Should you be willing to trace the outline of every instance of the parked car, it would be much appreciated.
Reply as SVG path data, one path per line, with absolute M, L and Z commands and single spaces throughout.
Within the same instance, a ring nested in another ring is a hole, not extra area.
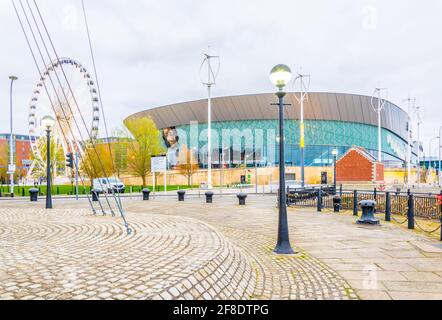
M 95 190 L 100 193 L 112 193 L 112 191 L 116 193 L 125 193 L 125 186 L 123 182 L 122 182 L 117 178 L 101 178 L 97 179 L 93 179 L 93 185 Z

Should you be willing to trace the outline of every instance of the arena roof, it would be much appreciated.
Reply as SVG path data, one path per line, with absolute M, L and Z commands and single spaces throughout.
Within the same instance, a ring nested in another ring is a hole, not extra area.
M 371 97 L 351 94 L 331 93 L 309 93 L 309 99 L 305 104 L 305 120 L 330 120 L 361 123 L 377 126 L 377 115 L 371 105 Z M 271 120 L 278 119 L 278 108 L 271 105 L 277 102 L 277 97 L 272 93 L 258 94 L 213 98 L 212 103 L 213 109 L 212 122 L 251 120 Z M 183 125 L 188 125 L 192 121 L 207 123 L 207 99 L 195 101 L 179 103 L 151 109 L 140 112 L 129 117 L 128 119 L 135 117 L 150 116 L 155 122 L 159 128 L 177 127 Z M 407 140 L 407 127 L 408 117 L 405 111 L 396 105 L 387 101 L 385 108 L 382 112 L 382 126 L 406 140 Z M 293 106 L 286 108 L 286 119 L 296 120 L 300 118 L 300 108 L 295 93 L 288 93 L 284 102 Z

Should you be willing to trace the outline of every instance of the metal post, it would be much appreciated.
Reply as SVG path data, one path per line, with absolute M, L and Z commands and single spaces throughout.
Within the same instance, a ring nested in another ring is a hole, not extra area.
M 322 189 L 321 187 L 318 191 L 317 198 L 317 210 L 318 212 L 322 212 Z
M 386 192 L 386 202 L 385 217 L 385 221 L 390 222 L 391 220 L 391 196 L 390 192 Z
M 441 225 L 442 223 L 442 192 L 441 190 L 439 197 L 440 204 L 439 202 L 440 209 L 439 212 Z M 442 227 L 441 230 L 441 236 L 440 240 L 442 241 Z
M 439 147 L 438 145 L 439 155 L 438 178 L 438 183 L 439 187 L 442 187 L 442 176 L 441 172 L 442 166 L 442 157 L 441 153 L 442 147 L 442 125 L 439 130 Z
M 76 188 L 75 186 L 76 194 L 76 199 L 78 202 L 79 198 L 79 164 L 79 154 L 80 153 L 76 152 L 75 163 L 75 172 Z
M 421 169 L 420 160 L 421 156 L 420 145 L 420 127 L 421 123 L 420 114 L 420 107 L 416 107 L 417 117 L 417 127 L 418 125 L 417 134 L 417 138 L 418 150 L 417 155 L 418 153 L 417 160 L 418 161 L 417 168 L 417 179 L 418 189 L 420 189 L 421 179 Z
M 10 147 L 10 179 L 10 193 L 11 197 L 14 197 L 14 173 L 12 169 L 14 168 L 14 150 L 13 146 L 14 142 L 13 137 L 13 85 L 14 81 L 18 79 L 18 78 L 14 76 L 10 76 L 9 79 L 11 80 L 10 89 Z
M 279 165 L 279 215 L 278 234 L 278 238 L 277 245 L 274 252 L 278 254 L 295 254 L 290 244 L 288 227 L 287 208 L 287 204 L 285 192 L 285 188 L 286 184 L 285 179 L 285 158 L 284 127 L 284 102 L 285 92 L 279 91 L 277 95 L 279 99 L 279 134 L 280 138 L 279 149 L 279 154 L 280 158 Z
M 334 155 L 334 189 L 336 193 L 337 187 L 337 157 L 338 156 Z
M 354 216 L 358 216 L 358 192 L 356 189 L 354 192 L 353 210 L 353 214 Z
M 48 129 L 47 131 L 46 129 L 47 135 L 47 182 L 46 201 L 46 209 L 52 209 L 52 205 L 51 186 L 51 158 L 50 160 L 51 155 L 50 151 L 51 147 L 51 143 L 50 132 L 52 132 Z
M 414 195 L 410 194 L 409 193 L 408 206 L 408 229 L 412 230 L 415 229 L 415 225 L 414 218 L 415 220 L 414 205 Z
M 208 153 L 207 157 L 208 161 L 208 189 L 212 189 L 212 134 L 211 136 L 212 130 L 212 113 L 211 92 L 211 85 L 208 85 Z M 209 80 L 210 78 L 210 71 L 211 73 L 210 64 L 210 59 L 208 60 L 209 68 Z

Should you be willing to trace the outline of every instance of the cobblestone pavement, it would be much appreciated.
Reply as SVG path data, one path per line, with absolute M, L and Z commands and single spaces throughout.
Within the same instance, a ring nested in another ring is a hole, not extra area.
M 278 297 L 287 298 L 289 290 L 289 298 L 329 298 L 334 295 L 341 297 L 337 292 L 348 291 L 350 297 L 354 297 L 354 291 L 340 279 L 344 278 L 361 299 L 442 299 L 442 243 L 396 225 L 383 222 L 381 227 L 366 227 L 355 225 L 356 218 L 350 215 L 332 213 L 328 210 L 318 214 L 314 209 L 298 208 L 289 208 L 289 227 L 292 242 L 301 253 L 296 260 L 289 258 L 290 263 L 286 264 L 285 258 L 269 254 L 276 241 L 277 212 L 274 196 L 250 196 L 246 207 L 239 207 L 235 198 L 231 196 L 224 198 L 216 197 L 213 205 L 203 204 L 203 199 L 195 199 L 185 203 L 176 204 L 174 209 L 163 211 L 161 200 L 156 200 L 148 205 L 154 212 L 193 217 L 206 222 L 218 229 L 233 243 L 242 248 L 248 253 L 259 268 L 262 278 L 258 278 L 258 287 L 264 282 L 264 297 Z M 135 201 L 127 205 L 134 212 L 141 210 L 142 205 Z M 325 287 L 335 292 L 320 292 Z M 259 289 L 254 292 L 259 297 Z M 201 206 L 207 209 L 201 211 Z
M 298 249 L 299 255 L 282 257 L 271 253 L 274 247 L 275 209 L 271 204 L 273 198 L 245 207 L 238 207 L 233 200 L 225 198 L 222 203 L 210 205 L 202 204 L 200 198 L 179 204 L 171 199 L 156 200 L 147 202 L 126 199 L 127 217 L 134 232 L 128 237 L 120 218 L 97 216 L 91 215 L 86 202 L 56 200 L 54 204 L 57 209 L 50 211 L 43 210 L 41 203 L 31 205 L 25 202 L 2 202 L 0 212 L 0 299 L 347 299 L 358 299 L 357 295 L 342 277 L 323 263 L 304 251 Z

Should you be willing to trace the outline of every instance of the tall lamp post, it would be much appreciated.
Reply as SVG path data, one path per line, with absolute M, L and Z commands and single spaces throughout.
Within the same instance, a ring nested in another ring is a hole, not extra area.
M 340 152 L 336 149 L 335 148 L 332 152 L 334 164 L 334 180 L 333 178 L 334 188 L 336 192 L 337 184 L 337 157 L 339 153 Z
M 47 173 L 46 177 L 47 181 L 46 202 L 46 209 L 52 209 L 52 207 L 51 183 L 51 135 L 50 135 L 55 122 L 54 118 L 50 116 L 45 116 L 42 120 L 42 125 L 46 128 L 47 138 Z
M 278 254 L 295 254 L 290 244 L 287 214 L 287 205 L 285 189 L 286 188 L 285 177 L 285 171 L 284 120 L 284 98 L 287 93 L 283 90 L 292 79 L 292 73 L 289 67 L 281 64 L 276 66 L 271 70 L 270 79 L 273 84 L 278 90 L 276 94 L 279 100 L 279 139 L 280 137 L 279 146 L 279 214 L 278 237 L 277 244 L 274 252 Z
M 13 120 L 12 122 L 13 116 L 13 85 L 14 81 L 18 80 L 18 77 L 12 75 L 8 78 L 11 80 L 10 89 L 10 141 L 9 145 L 10 149 L 10 161 L 8 171 L 10 175 L 10 193 L 11 197 L 14 197 L 14 176 L 16 169 L 16 167 L 14 161 L 14 151 L 13 142 L 14 144 L 13 135 Z

